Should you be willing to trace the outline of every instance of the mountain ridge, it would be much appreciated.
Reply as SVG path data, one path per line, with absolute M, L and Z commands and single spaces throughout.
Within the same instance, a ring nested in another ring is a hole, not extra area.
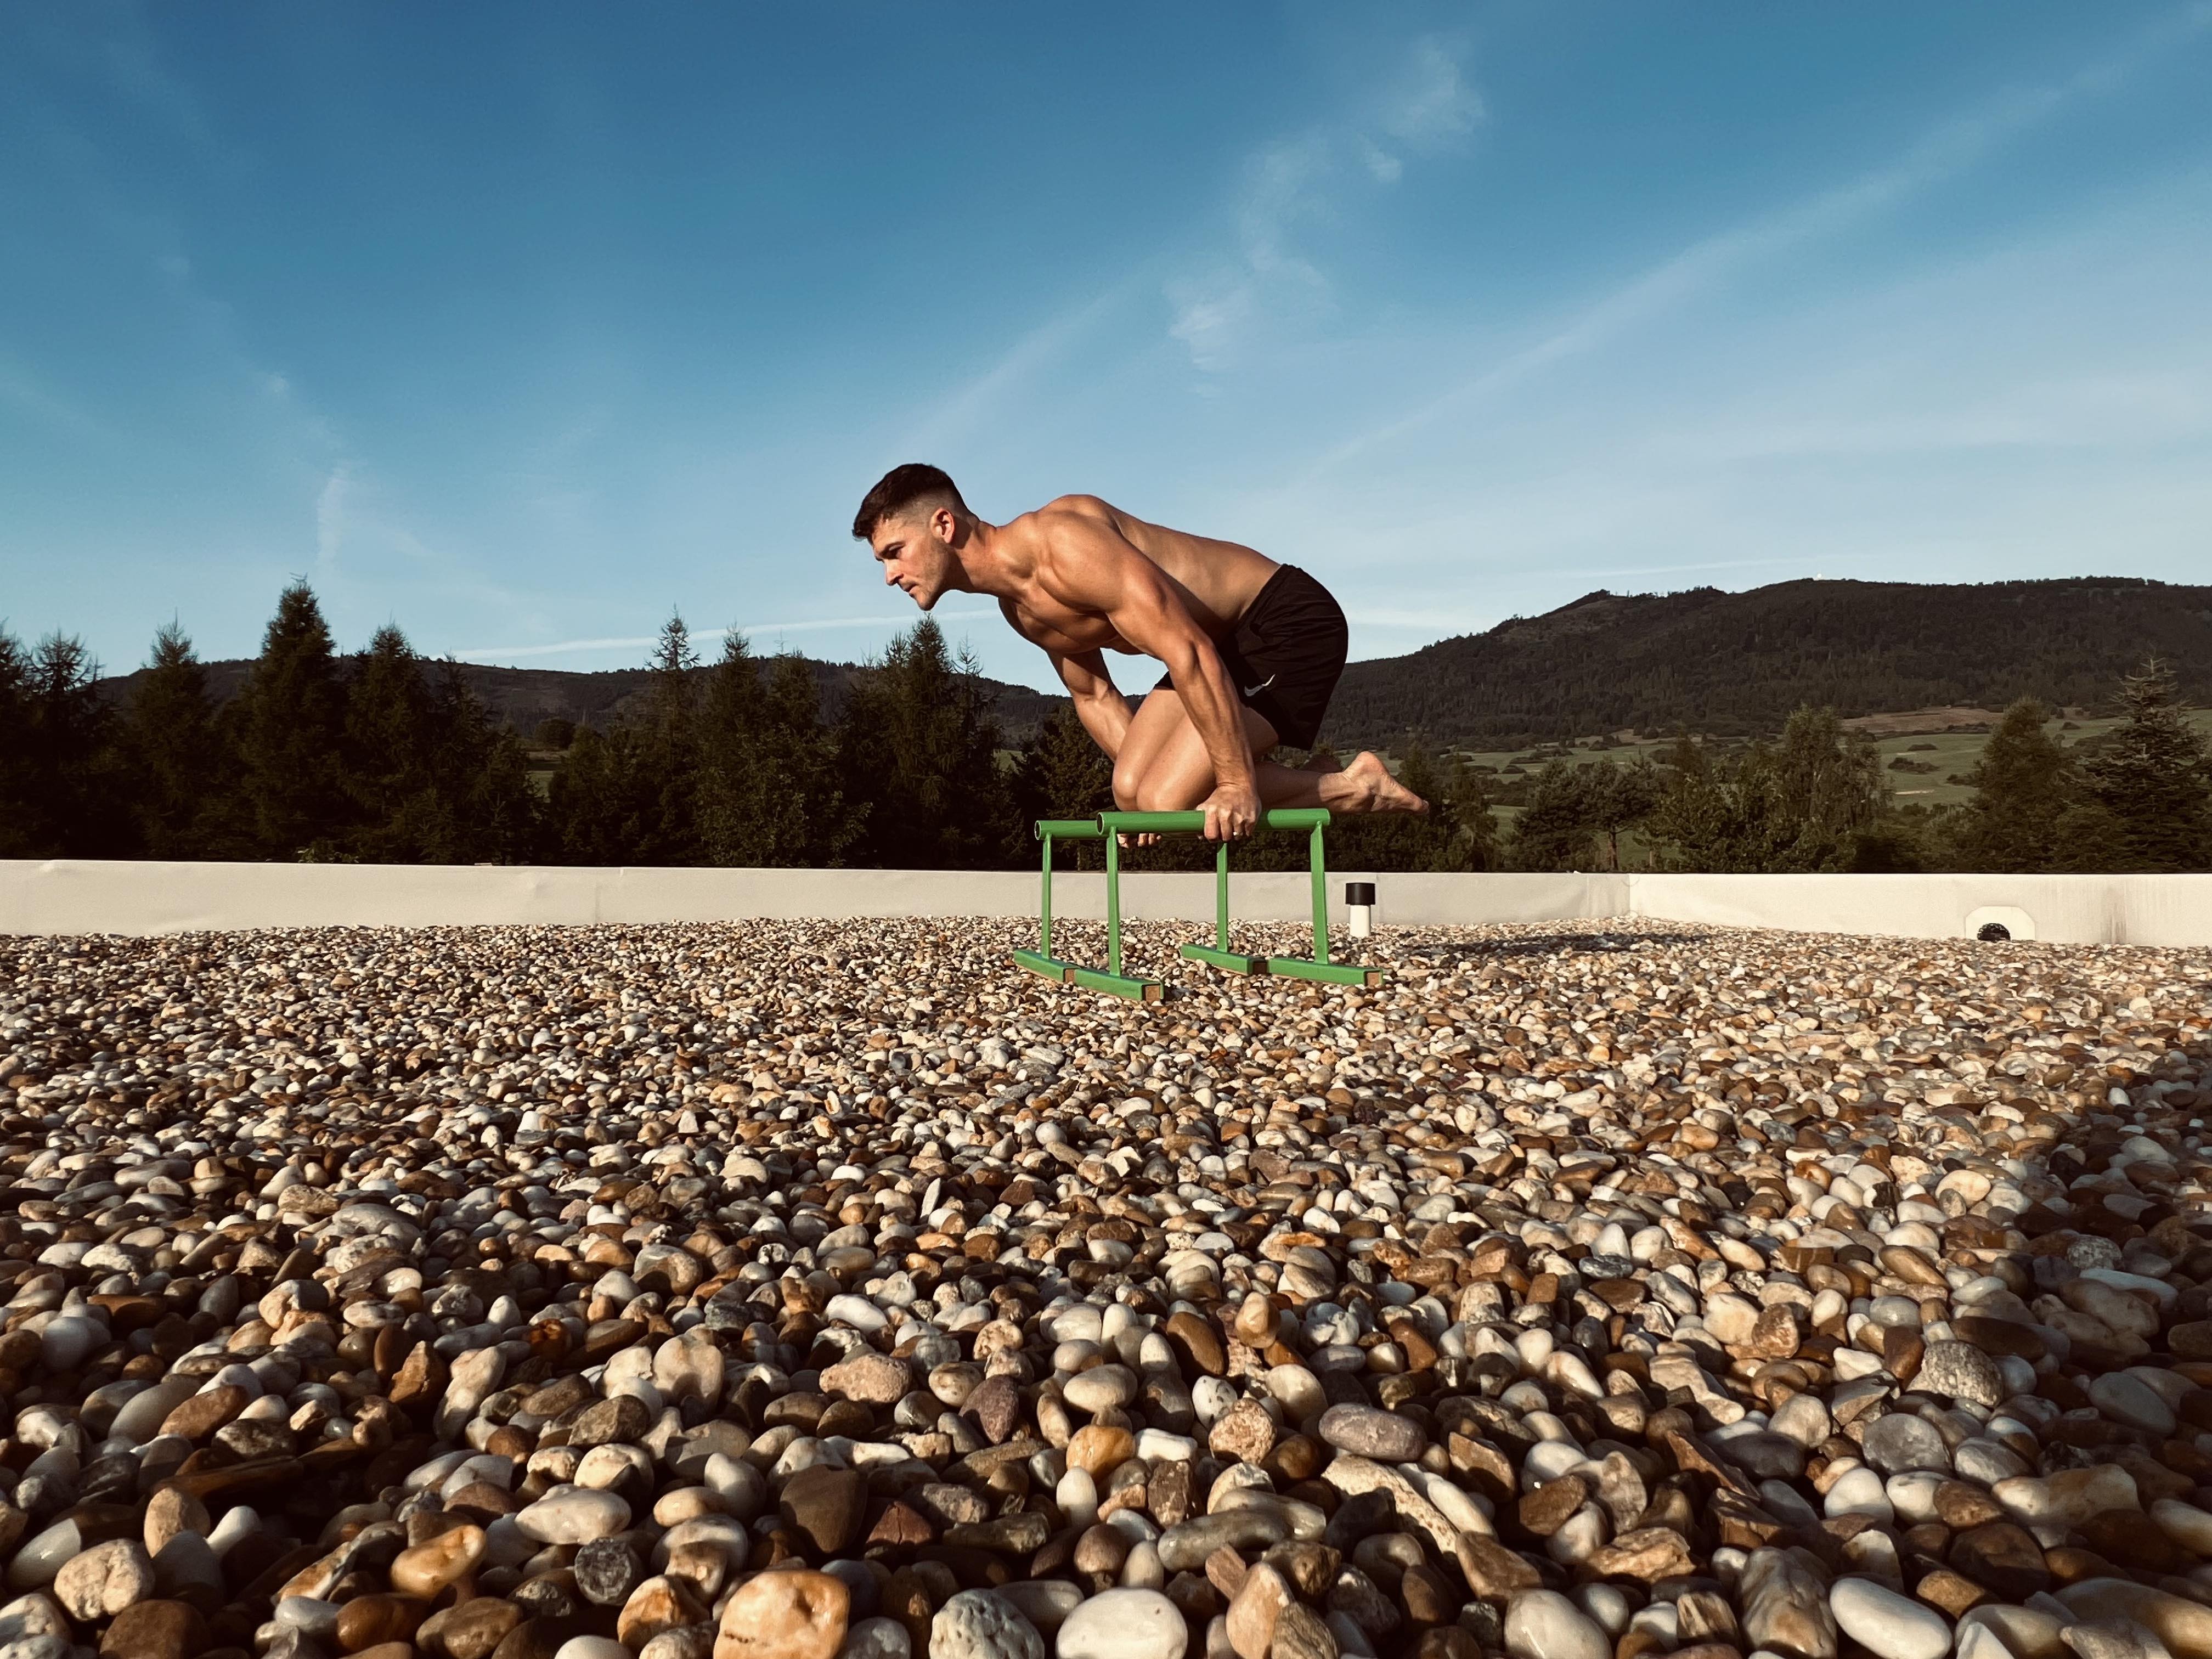
M 1331 704 L 1324 736 L 1336 747 L 1391 745 L 1416 731 L 1434 743 L 1487 750 L 1625 730 L 1753 736 L 1774 731 L 1799 704 L 1832 707 L 1844 718 L 1954 705 L 1999 708 L 2027 694 L 2055 705 L 2111 706 L 2121 678 L 2153 650 L 2172 662 L 2185 696 L 2199 703 L 2212 695 L 2212 589 L 2136 578 L 2087 577 L 1979 584 L 1920 584 L 1809 579 L 1733 592 L 1706 587 L 1661 595 L 1617 595 L 1601 589 L 1535 617 L 1511 617 L 1483 633 L 1440 641 L 1404 656 L 1349 664 Z

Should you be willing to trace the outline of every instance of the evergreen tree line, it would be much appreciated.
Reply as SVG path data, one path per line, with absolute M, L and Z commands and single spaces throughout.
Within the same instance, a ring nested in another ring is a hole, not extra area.
M 609 727 L 540 732 L 558 750 L 542 788 L 520 734 L 492 720 L 452 664 L 426 661 L 389 625 L 356 655 L 339 654 L 313 592 L 301 582 L 283 592 L 242 694 L 218 705 L 190 642 L 173 624 L 157 635 L 149 666 L 118 705 L 94 689 L 99 672 L 79 641 L 57 634 L 28 648 L 0 629 L 0 856 L 314 860 L 988 868 L 1032 865 L 1035 818 L 1085 816 L 1110 805 L 1110 765 L 1064 708 L 1019 752 L 1006 750 L 974 666 L 927 617 L 897 638 L 825 720 L 812 672 L 795 654 L 762 659 L 732 631 L 708 674 L 680 617 L 661 630 L 642 695 Z M 2051 731 L 2056 716 L 2032 698 L 2015 702 L 1989 740 L 1963 808 L 1895 807 L 1870 740 L 1844 727 L 1832 709 L 1799 708 L 1777 738 L 1722 758 L 1685 735 L 1663 761 L 1551 763 L 1534 778 L 1516 812 L 1496 811 L 1473 769 L 1413 740 L 1400 757 L 1399 777 L 1432 804 L 1427 816 L 1346 818 L 1330 830 L 1333 866 L 1375 870 L 2171 871 L 2212 868 L 2212 757 L 2185 718 L 2173 673 L 2154 660 L 2124 683 L 2127 722 L 2087 753 L 2067 749 Z M 1304 838 L 1263 835 L 1233 854 L 1239 868 L 1303 868 Z M 1131 851 L 1133 867 L 1202 867 L 1212 849 L 1192 837 Z M 1074 843 L 1067 861 L 1097 866 L 1099 845 Z
M 358 656 L 340 657 L 313 592 L 302 582 L 283 592 L 243 694 L 217 706 L 189 639 L 173 623 L 156 635 L 149 663 L 123 705 L 111 704 L 94 686 L 100 671 L 78 641 L 55 634 L 29 649 L 0 629 L 0 856 L 434 862 L 521 861 L 535 851 L 539 815 L 522 744 L 512 731 L 495 725 L 450 665 L 425 662 L 396 627 L 383 627 Z

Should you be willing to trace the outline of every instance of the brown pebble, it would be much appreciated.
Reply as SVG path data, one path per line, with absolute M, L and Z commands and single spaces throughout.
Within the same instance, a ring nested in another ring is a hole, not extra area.
M 523 1620 L 521 1610 L 508 1601 L 490 1596 L 480 1596 L 432 1613 L 415 1632 L 419 1643 L 434 1652 L 442 1650 L 449 1659 L 487 1659 L 508 1633 Z
M 208 1631 L 199 1611 L 180 1600 L 149 1600 L 132 1604 L 117 1613 L 100 1638 L 100 1659 L 192 1659 L 208 1646 Z
M 345 1603 L 339 1611 L 336 1637 L 342 1651 L 350 1654 L 380 1644 L 405 1641 L 412 1637 L 431 1611 L 428 1602 L 420 1598 L 404 1595 L 373 1594 L 358 1597 Z

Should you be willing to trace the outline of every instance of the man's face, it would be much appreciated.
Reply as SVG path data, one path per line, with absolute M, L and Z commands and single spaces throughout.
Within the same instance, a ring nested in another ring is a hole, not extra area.
M 951 544 L 957 522 L 950 507 L 916 507 L 908 514 L 880 521 L 870 540 L 874 554 L 884 568 L 885 584 L 903 589 L 924 612 L 932 610 L 949 585 L 954 563 Z

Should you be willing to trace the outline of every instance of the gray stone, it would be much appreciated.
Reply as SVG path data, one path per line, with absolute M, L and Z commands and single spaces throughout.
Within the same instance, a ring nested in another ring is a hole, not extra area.
M 964 1590 L 951 1596 L 933 1615 L 927 1659 L 1044 1659 L 1045 1645 L 1038 1632 L 1009 1601 L 990 1590 Z
M 1951 1470 L 1951 1458 L 1942 1436 L 1933 1425 L 1910 1413 L 1893 1412 L 1882 1416 L 1864 1428 L 1863 1444 L 1866 1462 L 1885 1476 L 1913 1470 L 1926 1470 L 1948 1474 Z
M 1929 1342 L 1912 1385 L 1916 1390 L 1942 1395 L 1990 1408 L 1999 1406 L 2009 1394 L 1996 1359 L 1978 1347 L 1963 1341 L 1947 1340 Z

